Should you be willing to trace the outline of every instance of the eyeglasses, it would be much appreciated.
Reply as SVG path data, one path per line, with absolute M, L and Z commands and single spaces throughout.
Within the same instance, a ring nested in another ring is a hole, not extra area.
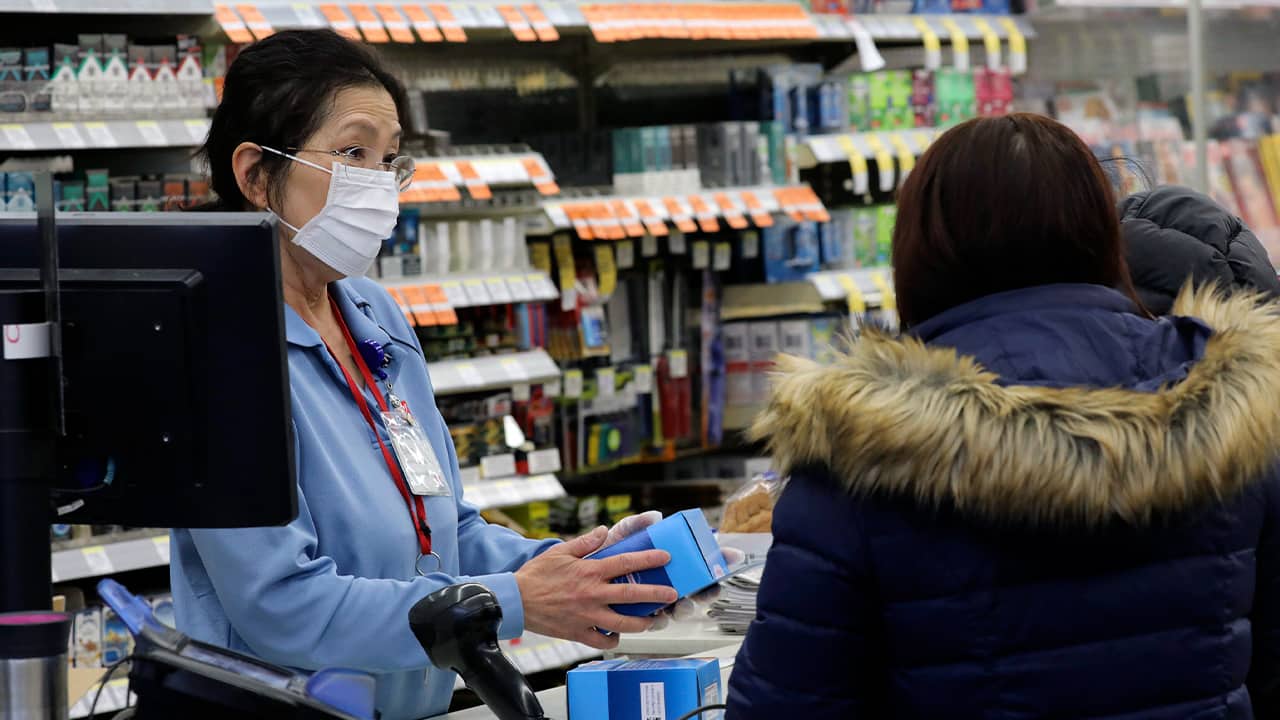
M 360 146 L 354 146 L 341 150 L 310 149 L 291 147 L 285 149 L 290 152 L 299 153 L 305 152 L 326 154 L 336 158 L 345 165 L 371 169 L 375 168 L 394 173 L 400 190 L 406 189 L 412 181 L 415 173 L 416 163 L 412 157 L 405 155 L 397 156 L 389 161 L 374 161 L 370 159 L 376 156 L 371 149 Z

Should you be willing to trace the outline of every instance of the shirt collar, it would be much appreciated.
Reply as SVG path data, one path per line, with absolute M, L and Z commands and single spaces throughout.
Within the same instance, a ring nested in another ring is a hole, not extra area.
M 400 366 L 412 355 L 417 355 L 412 343 L 402 338 L 394 338 L 375 319 L 372 305 L 356 289 L 350 280 L 345 279 L 334 282 L 330 288 L 331 295 L 343 317 L 352 336 L 358 345 L 362 340 L 374 340 L 386 349 L 391 358 L 390 366 L 384 368 L 388 375 L 388 380 L 393 383 L 398 375 Z M 323 342 L 317 331 L 309 325 L 290 307 L 285 305 L 286 339 L 289 344 L 309 348 L 323 348 Z
M 1052 284 L 1002 292 L 986 296 L 949 309 L 915 326 L 910 333 L 927 343 L 958 327 L 1008 313 L 1027 313 L 1066 307 L 1080 308 L 1089 307 L 1115 312 L 1138 313 L 1138 308 L 1130 299 L 1118 291 L 1101 285 L 1085 284 Z

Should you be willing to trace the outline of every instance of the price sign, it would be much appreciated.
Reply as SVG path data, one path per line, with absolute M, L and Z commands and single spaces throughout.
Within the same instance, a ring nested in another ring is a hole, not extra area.
M 25 150 L 31 150 L 36 148 L 35 142 L 31 137 L 26 127 L 19 124 L 6 124 L 0 126 L 0 131 L 2 131 L 7 143 L 12 149 Z
M 653 392 L 654 384 L 653 368 L 649 365 L 639 365 L 634 368 L 634 383 L 635 391 L 640 394 L 647 394 Z
M 714 247 L 713 258 L 713 269 L 716 271 L 725 271 L 730 269 L 732 252 L 729 242 L 717 242 Z
M 581 398 L 583 391 L 584 378 L 582 370 L 568 370 L 564 375 L 564 397 L 572 399 Z
M 670 350 L 667 354 L 668 363 L 670 375 L 674 379 L 681 379 L 688 376 L 688 356 L 686 350 Z
M 505 454 L 488 456 L 481 458 L 481 469 L 482 475 L 486 478 L 491 478 L 508 477 L 516 474 L 516 463 L 514 454 Z
M 138 121 L 134 124 L 136 128 L 142 136 L 144 143 L 151 146 L 162 146 L 167 144 L 167 140 L 157 123 L 153 121 Z
M 105 547 L 101 546 L 85 547 L 81 552 L 83 557 L 94 576 L 106 575 L 112 573 L 115 569 L 112 562 L 108 556 Z
M 161 536 L 153 539 L 153 541 L 157 554 L 160 558 L 163 564 L 168 564 L 170 561 L 170 538 L 167 536 Z
M 549 448 L 530 452 L 527 457 L 528 466 L 530 474 L 540 474 L 557 472 L 561 470 L 561 464 L 559 452 L 557 448 Z
M 86 122 L 83 126 L 88 134 L 94 147 L 103 148 L 111 148 L 118 147 L 119 143 L 107 125 L 101 122 Z
M 536 297 L 532 289 L 524 277 L 518 276 L 509 276 L 505 280 L 511 296 L 515 302 L 528 302 L 534 300 Z
M 616 375 L 613 368 L 601 368 L 596 371 L 596 376 L 599 397 L 613 397 L 616 392 Z
M 706 241 L 696 241 L 693 243 L 692 262 L 693 269 L 708 269 L 710 262 L 710 243 Z
M 512 295 L 505 281 L 500 278 L 493 278 L 485 281 L 485 285 L 494 304 L 502 304 L 511 303 L 513 299 Z
M 466 281 L 463 286 L 471 305 L 489 305 L 493 304 L 489 291 L 486 288 L 485 284 L 479 281 Z
M 643 257 L 655 257 L 658 253 L 658 246 L 656 236 L 647 233 L 641 240 L 641 253 Z
M 184 122 L 184 126 L 191 140 L 197 144 L 202 144 L 206 139 L 209 128 L 209 124 L 203 120 L 188 120 Z
M 668 237 L 668 249 L 672 254 L 681 255 L 687 253 L 687 248 L 686 237 L 682 231 L 674 230 Z
M 616 265 L 618 269 L 629 269 L 635 266 L 635 250 L 633 241 L 625 240 L 617 243 L 615 251 L 615 255 Z
M 470 299 L 460 283 L 456 282 L 444 282 L 441 286 L 447 301 L 453 307 L 465 307 L 470 305 Z
M 59 141 L 62 146 L 68 148 L 82 148 L 86 147 L 86 142 L 73 123 L 53 123 L 53 130 Z

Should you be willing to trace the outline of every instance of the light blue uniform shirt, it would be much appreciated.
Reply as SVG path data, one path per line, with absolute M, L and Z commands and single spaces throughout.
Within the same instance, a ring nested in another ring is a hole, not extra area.
M 249 653 L 274 663 L 307 670 L 329 667 L 355 668 L 377 674 L 377 705 L 385 720 L 408 720 L 445 712 L 456 680 L 452 672 L 434 669 L 408 626 L 409 608 L 433 591 L 458 582 L 478 582 L 494 592 L 504 612 L 500 638 L 519 637 L 524 623 L 522 602 L 513 571 L 553 543 L 532 541 L 506 529 L 487 524 L 463 498 L 455 449 L 438 409 L 418 340 L 394 301 L 378 284 L 364 278 L 336 282 L 333 295 L 355 341 L 374 339 L 385 346 L 393 359 L 387 371 L 395 391 L 421 422 L 451 484 L 452 497 L 427 497 L 425 503 L 435 551 L 443 560 L 443 568 L 422 578 L 415 573 L 418 545 L 407 508 L 390 475 L 375 438 L 318 333 L 285 306 L 298 486 L 299 517 L 285 527 L 212 530 L 173 530 L 171 580 L 179 629 L 196 639 Z M 371 395 L 366 394 L 384 440 L 391 447 Z M 423 570 L 435 570 L 435 563 L 427 557 Z

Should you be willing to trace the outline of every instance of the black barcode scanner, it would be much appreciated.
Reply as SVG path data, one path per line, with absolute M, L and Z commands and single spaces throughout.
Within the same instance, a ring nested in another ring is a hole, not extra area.
M 546 720 L 539 702 L 523 675 L 502 652 L 498 644 L 497 635 L 503 611 L 493 593 L 480 584 L 468 583 L 446 587 L 423 598 L 409 612 L 409 621 L 412 631 L 436 667 L 454 670 L 500 720 Z

